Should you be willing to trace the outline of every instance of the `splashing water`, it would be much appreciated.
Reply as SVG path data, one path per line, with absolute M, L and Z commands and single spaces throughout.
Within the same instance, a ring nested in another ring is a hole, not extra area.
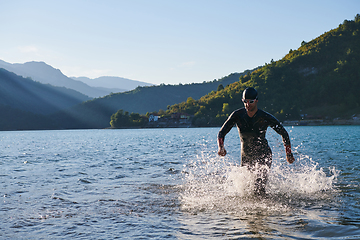
M 339 173 L 334 167 L 326 171 L 308 156 L 299 156 L 296 164 L 287 164 L 286 160 L 279 158 L 273 160 L 273 165 L 270 171 L 268 183 L 266 188 L 267 194 L 267 198 L 260 198 L 254 194 L 255 174 L 247 169 L 231 162 L 228 158 L 210 157 L 203 154 L 190 163 L 184 166 L 184 180 L 183 191 L 180 197 L 182 204 L 182 210 L 195 213 L 213 210 L 224 212 L 255 211 L 262 211 L 265 209 L 268 211 L 287 211 L 293 203 L 298 203 L 303 199 L 312 200 L 328 198 L 330 196 L 327 193 L 335 191 L 334 184 Z
M 280 193 L 291 196 L 297 195 L 300 196 L 306 196 L 310 197 L 317 193 L 334 190 L 333 186 L 339 173 L 334 167 L 329 168 L 328 171 L 326 171 L 310 158 L 304 156 L 300 158 L 300 163 L 294 168 L 290 165 L 282 165 L 274 166 L 271 172 L 269 184 L 270 191 L 274 193 Z

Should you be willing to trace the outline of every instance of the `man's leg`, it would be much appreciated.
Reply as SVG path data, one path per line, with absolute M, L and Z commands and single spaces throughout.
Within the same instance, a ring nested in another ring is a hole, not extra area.
M 268 179 L 268 174 L 271 166 L 272 160 L 272 155 L 270 154 L 260 160 L 256 167 L 256 172 L 255 189 L 255 194 L 263 196 L 266 194 L 266 190 L 265 190 Z
M 261 195 L 261 196 L 265 195 L 266 191 L 267 190 L 265 190 L 268 178 L 268 171 L 263 169 L 267 168 L 266 167 L 265 165 L 264 168 L 260 170 L 259 169 L 260 173 L 257 173 L 257 176 L 255 182 L 255 194 L 257 195 Z

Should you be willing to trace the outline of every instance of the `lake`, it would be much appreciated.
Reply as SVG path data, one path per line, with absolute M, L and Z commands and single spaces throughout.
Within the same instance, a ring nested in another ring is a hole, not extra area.
M 240 140 L 235 127 L 226 137 L 225 146 L 229 154 L 225 157 L 217 156 L 217 134 L 219 128 L 92 130 L 26 131 L 0 132 L 0 239 L 201 239 L 360 239 L 360 194 L 359 183 L 360 153 L 360 126 L 298 126 L 285 128 L 289 131 L 296 163 L 287 164 L 281 138 L 270 128 L 266 136 L 273 151 L 273 162 L 267 188 L 268 198 L 259 198 L 252 193 L 253 175 L 240 166 Z

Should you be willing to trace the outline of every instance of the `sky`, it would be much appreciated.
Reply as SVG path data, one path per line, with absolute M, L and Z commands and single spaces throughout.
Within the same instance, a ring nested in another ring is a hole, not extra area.
M 235 72 L 242 72 L 282 58 L 292 49 L 298 49 L 303 41 L 309 41 L 332 29 L 336 28 L 345 20 L 354 20 L 355 15 L 360 13 L 360 0 L 271 0 L 177 0 L 50 0 L 0 0 L 0 60 L 12 63 L 22 63 L 32 61 L 42 61 L 61 71 L 67 76 L 96 78 L 102 76 L 115 76 L 155 84 L 177 84 L 198 83 L 221 78 Z

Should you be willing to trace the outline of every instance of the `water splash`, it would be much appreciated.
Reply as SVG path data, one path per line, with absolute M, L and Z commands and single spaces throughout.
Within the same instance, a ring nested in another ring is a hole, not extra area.
M 288 203 L 299 201 L 305 198 L 313 200 L 314 199 L 328 198 L 327 192 L 333 192 L 335 183 L 339 172 L 333 167 L 326 170 L 320 167 L 318 163 L 314 161 L 308 156 L 298 156 L 298 162 L 291 165 L 287 163 L 285 159 L 274 159 L 272 167 L 269 174 L 269 179 L 267 187 L 267 198 L 259 198 L 254 193 L 255 174 L 249 171 L 246 167 L 242 167 L 232 161 L 227 157 L 222 158 L 209 156 L 204 153 L 184 166 L 184 182 L 180 198 L 182 210 L 195 213 L 204 211 L 213 210 L 229 212 L 250 211 L 286 211 L 291 207 Z M 282 201 L 286 199 L 289 201 Z
M 293 168 L 291 165 L 281 164 L 277 165 L 273 167 L 270 175 L 269 188 L 272 193 L 281 193 L 287 195 L 312 196 L 317 193 L 334 190 L 334 184 L 336 181 L 339 174 L 335 167 L 331 167 L 327 170 L 319 166 L 319 163 L 314 161 L 308 156 L 302 156 L 297 164 Z

